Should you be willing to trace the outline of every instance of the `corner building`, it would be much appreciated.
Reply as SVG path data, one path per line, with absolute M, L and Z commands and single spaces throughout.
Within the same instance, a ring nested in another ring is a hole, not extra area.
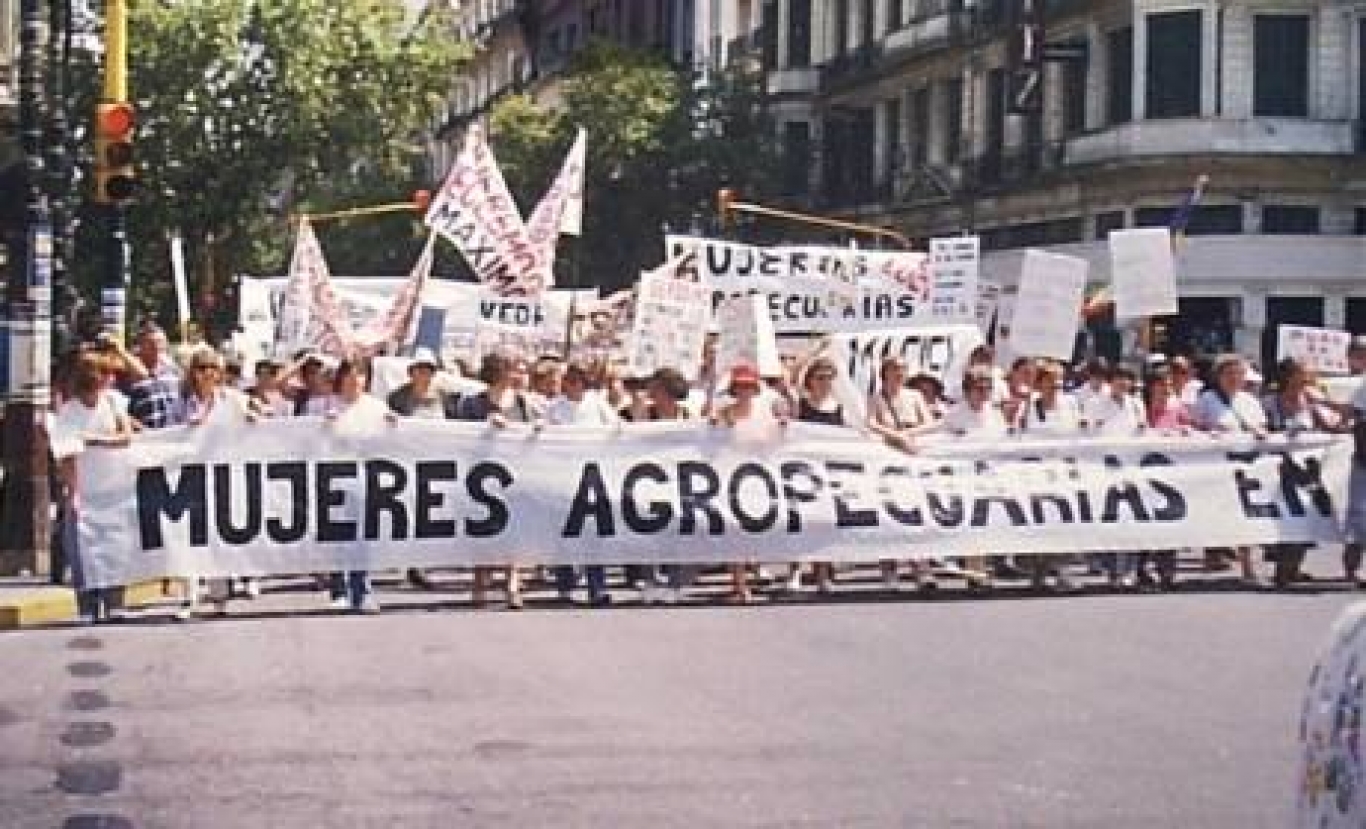
M 1089 259 L 1093 282 L 1109 282 L 1106 234 L 1113 229 L 1165 225 L 1199 173 L 1212 178 L 1177 256 L 1181 314 L 1159 324 L 1159 346 L 1173 352 L 1208 352 L 1231 347 L 1271 360 L 1277 324 L 1325 325 L 1366 332 L 1366 2 L 1315 0 L 1193 2 L 1178 0 L 1044 0 L 1038 17 L 1044 46 L 1036 104 L 1019 112 L 1022 0 L 769 0 L 763 14 L 778 36 L 767 56 L 768 89 L 789 164 L 785 190 L 790 201 L 869 222 L 886 224 L 918 238 L 968 231 L 983 236 L 983 276 L 1010 285 L 1026 247 L 1039 247 Z

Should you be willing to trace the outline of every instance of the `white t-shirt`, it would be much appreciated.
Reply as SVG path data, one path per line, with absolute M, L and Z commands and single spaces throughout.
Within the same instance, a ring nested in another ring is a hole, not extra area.
M 1255 429 L 1264 429 L 1266 425 L 1265 413 L 1258 399 L 1247 391 L 1240 391 L 1227 403 L 1217 389 L 1210 388 L 1201 393 L 1192 414 L 1193 419 L 1198 428 L 1208 431 L 1219 432 L 1246 432 Z
M 1109 383 L 1102 384 L 1098 390 L 1088 382 L 1076 389 L 1073 393 L 1080 411 L 1084 414 L 1089 406 L 1093 406 L 1098 399 L 1110 397 Z
M 327 404 L 324 411 L 328 416 L 336 418 L 344 418 L 349 422 L 359 423 L 364 422 L 382 422 L 390 412 L 386 404 L 382 401 L 368 394 L 362 394 L 354 401 L 349 403 L 334 395 L 318 399 Z
M 574 401 L 563 395 L 558 396 L 546 406 L 545 417 L 547 422 L 554 425 L 611 425 L 619 422 L 619 417 L 602 395 L 594 392 L 587 392 L 580 401 Z
M 965 402 L 960 402 L 949 408 L 942 422 L 942 428 L 953 434 L 972 439 L 991 439 L 1005 437 L 1008 433 L 1008 428 L 1002 412 L 996 405 L 986 405 L 980 410 L 975 410 Z
M 94 407 L 88 407 L 77 398 L 70 399 L 63 403 L 57 412 L 56 425 L 66 435 L 84 438 L 88 436 L 105 437 L 113 437 L 118 433 L 119 413 L 117 400 L 106 390 L 101 393 Z
M 883 392 L 876 393 L 869 398 L 868 410 L 874 421 L 885 428 L 895 429 L 899 431 L 923 426 L 933 421 L 933 416 L 923 397 L 918 391 L 908 388 L 901 388 L 889 399 Z
M 1027 435 L 1042 436 L 1058 436 L 1075 434 L 1080 428 L 1080 411 L 1076 399 L 1070 394 L 1058 392 L 1052 408 L 1045 408 L 1041 397 L 1036 394 L 1026 405 L 1024 415 L 1024 430 Z
M 1143 402 L 1134 395 L 1126 395 L 1117 401 L 1111 393 L 1103 396 L 1093 397 L 1081 413 L 1089 429 L 1104 435 L 1121 436 L 1138 434 L 1146 425 L 1146 413 Z

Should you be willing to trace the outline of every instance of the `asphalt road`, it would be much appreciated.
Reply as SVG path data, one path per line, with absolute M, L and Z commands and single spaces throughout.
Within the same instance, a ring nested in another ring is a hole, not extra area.
M 0 636 L 0 825 L 9 829 L 249 827 L 716 826 L 831 827 L 1269 827 L 1285 825 L 1293 798 L 1294 732 L 1300 696 L 1316 647 L 1352 595 L 1335 588 L 1289 595 L 1213 591 L 1171 595 L 775 603 L 752 607 L 529 609 L 522 613 L 432 608 L 429 596 L 400 590 L 385 596 L 391 607 L 409 600 L 418 605 L 371 618 L 296 612 L 323 604 L 317 594 L 271 595 L 229 619 L 177 625 L 154 619 L 112 626 L 31 631 Z

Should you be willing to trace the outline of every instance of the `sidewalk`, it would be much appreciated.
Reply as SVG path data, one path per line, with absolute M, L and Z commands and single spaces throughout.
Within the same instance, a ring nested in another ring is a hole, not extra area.
M 73 621 L 76 617 L 75 593 L 68 585 L 53 586 L 46 579 L 34 577 L 0 578 L 0 631 Z M 127 607 L 136 607 L 163 599 L 162 582 L 156 581 L 132 585 L 126 588 L 124 602 Z

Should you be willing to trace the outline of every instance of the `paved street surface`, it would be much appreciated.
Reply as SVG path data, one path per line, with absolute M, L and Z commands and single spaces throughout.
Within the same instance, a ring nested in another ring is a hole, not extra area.
M 1273 827 L 1285 825 L 1292 799 L 1296 713 L 1314 650 L 1351 596 L 1336 585 L 1289 595 L 1215 590 L 1156 596 L 1090 595 L 1039 599 L 1017 591 L 1004 598 L 766 603 L 753 607 L 553 609 L 534 601 L 525 612 L 475 611 L 394 585 L 382 595 L 390 609 L 379 618 L 327 614 L 318 593 L 289 592 L 235 604 L 232 618 L 179 625 L 163 621 L 165 609 L 121 625 L 29 631 L 0 636 L 0 825 L 9 829 L 248 827 L 715 826 L 816 827 Z

